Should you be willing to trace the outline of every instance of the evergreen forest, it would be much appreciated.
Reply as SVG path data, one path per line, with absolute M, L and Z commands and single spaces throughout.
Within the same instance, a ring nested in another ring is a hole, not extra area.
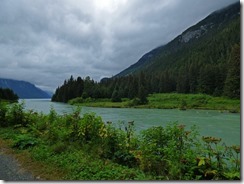
M 148 94 L 159 93 L 173 93 L 196 94 L 200 93 L 215 96 L 223 96 L 234 99 L 240 99 L 240 4 L 236 3 L 229 7 L 220 11 L 215 12 L 204 19 L 197 24 L 191 27 L 166 45 L 157 48 L 144 55 L 139 61 L 114 77 L 108 78 L 104 78 L 99 82 L 95 81 L 90 77 L 81 78 L 80 76 L 76 79 L 72 76 L 64 81 L 63 85 L 57 88 L 52 98 L 52 101 L 63 102 L 67 102 L 71 99 L 78 97 L 87 98 L 109 98 L 116 103 L 122 100 L 120 98 L 139 99 L 139 103 L 143 104 L 147 103 L 147 98 Z M 192 38 L 186 41 L 183 40 L 184 36 L 191 34 Z M 203 31 L 197 35 L 192 34 L 199 30 Z
M 0 88 L 0 101 L 2 100 L 13 101 L 14 101 L 14 102 L 18 100 L 20 98 L 13 92 L 14 91 L 8 88 Z

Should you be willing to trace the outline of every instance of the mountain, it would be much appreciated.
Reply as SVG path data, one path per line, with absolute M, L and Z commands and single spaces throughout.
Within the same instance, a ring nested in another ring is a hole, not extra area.
M 36 98 L 50 98 L 51 96 L 44 91 L 39 88 L 38 88 L 33 84 L 29 82 L 16 80 L 10 79 L 8 79 L 0 78 L 0 88 L 7 88 L 11 89 L 17 94 L 19 98 L 25 99 Z
M 159 93 L 201 93 L 216 96 L 223 96 L 238 99 L 240 98 L 240 1 L 220 10 L 214 12 L 199 22 L 195 25 L 190 27 L 167 44 L 154 49 L 142 56 L 137 62 L 113 77 L 111 78 L 103 78 L 98 84 L 89 78 L 80 80 L 79 85 L 76 84 L 78 80 L 74 80 L 72 76 L 69 80 L 65 80 L 64 84 L 56 89 L 55 93 L 52 98 L 53 101 L 65 102 L 76 97 L 82 97 L 79 101 L 89 97 L 94 98 L 110 98 L 113 100 L 119 101 L 123 98 L 133 99 L 132 104 L 143 104 L 147 102 L 146 98 L 148 94 Z M 206 99 L 202 99 L 198 103 L 205 103 Z
M 134 64 L 129 67 L 118 74 L 114 76 L 116 78 L 138 73 L 143 70 L 146 73 L 158 73 L 166 71 L 176 67 L 180 68 L 186 63 L 190 64 L 193 62 L 197 62 L 205 64 L 213 60 L 217 63 L 220 57 L 215 53 L 223 52 L 223 56 L 222 59 L 227 56 L 233 44 L 238 43 L 240 44 L 240 2 L 238 2 L 220 10 L 214 12 L 201 21 L 195 25 L 189 28 L 179 35 L 177 37 L 167 44 L 154 49 L 144 55 Z M 189 61 L 193 59 L 196 61 Z M 196 56 L 198 53 L 199 57 Z M 213 49 L 212 51 L 209 49 Z M 214 58 L 212 57 L 217 56 Z
M 51 97 L 52 97 L 54 93 L 50 91 L 43 91 L 45 92 Z

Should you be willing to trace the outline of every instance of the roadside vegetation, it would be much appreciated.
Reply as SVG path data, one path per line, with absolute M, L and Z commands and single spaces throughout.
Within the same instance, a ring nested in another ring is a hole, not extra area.
M 1 103 L 0 110 L 0 138 L 7 141 L 12 148 L 17 152 L 27 154 L 31 159 L 32 165 L 41 166 L 39 175 L 41 179 L 58 180 L 240 180 L 240 145 L 226 145 L 218 138 L 199 135 L 196 127 L 188 127 L 174 123 L 170 123 L 166 126 L 151 127 L 138 133 L 134 130 L 134 122 L 121 122 L 118 126 L 111 122 L 104 122 L 100 117 L 93 113 L 85 114 L 81 117 L 79 108 L 71 114 L 58 115 L 52 107 L 50 113 L 46 115 L 32 111 L 24 111 L 24 103 L 7 105 Z
M 140 108 L 148 108 L 169 109 L 173 109 L 178 108 L 182 110 L 191 109 L 197 109 L 220 110 L 226 110 L 233 113 L 240 112 L 240 99 L 232 99 L 225 97 L 214 97 L 209 95 L 203 94 L 189 94 L 167 93 L 160 93 L 158 94 L 150 94 L 147 99 L 148 103 L 144 104 L 141 104 L 139 99 L 136 98 L 131 100 L 127 98 L 122 98 L 120 102 L 112 102 L 110 98 L 101 99 L 87 98 L 85 99 L 81 97 L 76 98 L 69 101 L 69 104 L 74 105 L 97 107 L 122 108 L 127 108 L 131 107 Z

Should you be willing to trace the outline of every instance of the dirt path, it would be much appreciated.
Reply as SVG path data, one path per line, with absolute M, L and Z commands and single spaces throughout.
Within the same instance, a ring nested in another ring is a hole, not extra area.
M 24 150 L 20 151 L 20 152 L 13 149 L 11 147 L 12 142 L 9 140 L 4 140 L 0 138 L 0 180 L 11 181 L 38 181 L 43 181 L 49 180 L 53 181 L 62 180 L 62 179 L 65 175 L 65 171 L 61 170 L 56 167 L 48 166 L 44 163 L 36 161 L 32 159 L 29 152 Z
M 0 148 L 0 180 L 11 181 L 15 181 L 26 180 L 31 181 L 36 180 L 32 175 L 32 174 L 28 172 L 21 168 L 21 166 L 13 156 L 5 154 L 4 152 L 4 148 Z

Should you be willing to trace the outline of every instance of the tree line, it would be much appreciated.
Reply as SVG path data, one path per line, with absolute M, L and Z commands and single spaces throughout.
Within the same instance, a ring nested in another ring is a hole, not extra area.
M 203 66 L 196 62 L 188 63 L 176 70 L 167 70 L 161 74 L 157 74 L 153 75 L 149 73 L 141 72 L 139 74 L 113 78 L 105 78 L 98 82 L 95 81 L 88 76 L 84 78 L 78 77 L 75 80 L 72 75 L 69 79 L 64 81 L 63 85 L 57 88 L 52 98 L 52 101 L 67 102 L 71 99 L 78 97 L 87 98 L 111 98 L 112 101 L 116 102 L 120 102 L 121 98 L 138 99 L 141 104 L 147 103 L 147 95 L 154 93 L 168 93 L 172 92 L 183 93 L 201 93 L 216 96 L 225 96 L 231 98 L 240 98 L 240 46 L 236 43 L 232 48 L 228 61 L 221 64 L 213 65 L 215 64 L 207 64 Z
M 240 17 L 229 23 L 227 27 L 216 29 L 214 33 L 209 34 L 202 38 L 183 47 L 176 52 L 172 51 L 168 51 L 169 55 L 163 52 L 158 54 L 150 61 L 149 65 L 144 66 L 130 74 L 119 77 L 105 78 L 98 82 L 95 81 L 88 76 L 84 78 L 78 77 L 75 80 L 72 75 L 69 79 L 64 81 L 63 85 L 57 88 L 52 98 L 53 101 L 63 102 L 67 102 L 71 99 L 78 97 L 87 98 L 111 98 L 112 101 L 119 102 L 123 98 L 138 99 L 140 104 L 147 103 L 147 95 L 155 93 L 168 93 L 173 92 L 190 94 L 201 93 L 216 96 L 225 96 L 231 98 L 240 98 Z
M 99 83 L 95 81 L 88 76 L 82 79 L 80 76 L 75 79 L 71 75 L 70 79 L 64 81 L 63 85 L 57 88 L 53 96 L 52 97 L 52 101 L 63 102 L 67 102 L 71 99 L 78 97 L 81 97 L 85 99 L 90 98 L 111 98 L 112 101 L 116 102 L 120 102 L 122 98 L 128 98 L 132 99 L 137 98 L 140 100 L 140 103 L 146 103 L 147 99 L 146 97 L 148 93 L 146 87 L 146 79 L 143 73 L 139 76 L 134 76 L 132 75 L 128 77 L 102 79 Z
M 13 92 L 14 91 L 8 88 L 0 88 L 0 101 L 1 99 L 5 100 L 16 101 L 19 99 L 18 95 Z

